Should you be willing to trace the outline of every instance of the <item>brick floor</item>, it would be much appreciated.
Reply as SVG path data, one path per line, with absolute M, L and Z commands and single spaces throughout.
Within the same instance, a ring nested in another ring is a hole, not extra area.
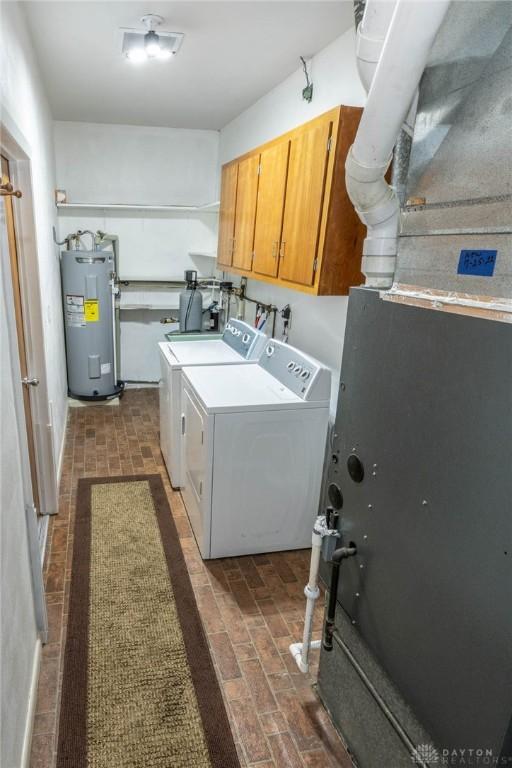
M 101 406 L 71 409 L 67 429 L 61 485 L 59 514 L 51 519 L 44 571 L 49 619 L 49 640 L 43 651 L 30 766 L 34 768 L 54 768 L 55 750 L 71 571 L 76 484 L 79 477 L 159 473 L 163 478 L 219 679 L 242 766 L 262 768 L 352 768 L 350 758 L 311 687 L 313 678 L 300 674 L 288 651 L 289 642 L 300 639 L 304 606 L 303 588 L 308 576 L 309 552 L 301 551 L 244 557 L 203 562 L 199 554 L 180 495 L 170 486 L 159 448 L 158 425 L 158 393 L 156 389 L 127 390 L 119 406 Z M 321 617 L 318 610 L 314 636 L 319 638 Z

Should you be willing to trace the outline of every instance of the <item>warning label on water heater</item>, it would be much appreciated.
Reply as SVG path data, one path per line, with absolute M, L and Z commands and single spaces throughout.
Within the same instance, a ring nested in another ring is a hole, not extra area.
M 85 320 L 87 323 L 92 322 L 98 322 L 100 318 L 99 317 L 99 301 L 95 299 L 96 300 L 86 300 L 84 303 L 84 308 Z
M 66 297 L 66 322 L 68 326 L 77 327 L 86 326 L 84 307 L 84 296 L 78 295 L 72 295 L 68 294 Z

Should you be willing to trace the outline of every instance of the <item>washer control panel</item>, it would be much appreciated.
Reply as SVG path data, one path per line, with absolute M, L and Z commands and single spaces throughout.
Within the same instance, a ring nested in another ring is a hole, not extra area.
M 243 359 L 250 360 L 256 360 L 260 355 L 267 340 L 266 335 L 262 332 L 239 320 L 230 317 L 226 324 L 223 333 L 223 341 L 240 354 Z
M 330 370 L 319 362 L 287 344 L 268 338 L 259 364 L 289 389 L 305 400 L 330 400 L 330 388 L 331 374 Z

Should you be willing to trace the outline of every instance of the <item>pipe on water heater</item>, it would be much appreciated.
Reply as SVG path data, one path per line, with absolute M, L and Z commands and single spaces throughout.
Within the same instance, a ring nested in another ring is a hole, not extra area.
M 346 184 L 348 194 L 361 220 L 367 226 L 367 236 L 364 242 L 362 268 L 368 286 L 385 289 L 392 286 L 395 268 L 399 220 L 399 201 L 395 192 L 386 182 L 385 177 L 399 132 L 415 99 L 416 90 L 426 64 L 431 47 L 451 0 L 397 0 L 378 62 L 374 61 L 378 54 L 379 42 L 390 13 L 390 3 L 377 0 L 369 0 L 363 17 L 358 54 L 366 57 L 359 66 L 364 84 L 371 83 L 368 99 L 354 142 L 348 153 L 346 163 Z M 375 66 L 375 72 L 371 80 L 371 70 Z

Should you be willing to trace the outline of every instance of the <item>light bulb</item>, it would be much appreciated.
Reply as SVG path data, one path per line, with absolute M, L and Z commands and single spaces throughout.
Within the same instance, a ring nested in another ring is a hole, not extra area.
M 158 56 L 160 51 L 160 46 L 156 43 L 150 43 L 150 44 L 146 46 L 146 53 L 149 58 L 153 58 Z
M 152 58 L 157 57 L 161 49 L 160 46 L 159 37 L 152 29 L 144 36 L 144 44 L 146 53 L 148 57 Z
M 129 60 L 134 63 L 139 63 L 143 62 L 147 60 L 147 56 L 146 51 L 142 48 L 133 48 L 128 51 L 126 55 Z

